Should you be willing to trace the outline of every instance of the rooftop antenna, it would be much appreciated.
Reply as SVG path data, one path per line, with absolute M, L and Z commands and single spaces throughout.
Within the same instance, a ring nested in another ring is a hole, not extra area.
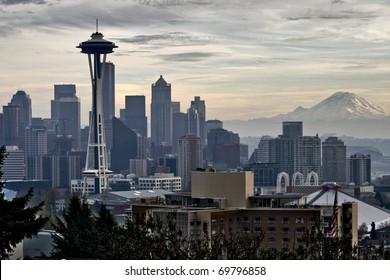
M 98 33 L 98 19 L 96 19 L 96 33 Z

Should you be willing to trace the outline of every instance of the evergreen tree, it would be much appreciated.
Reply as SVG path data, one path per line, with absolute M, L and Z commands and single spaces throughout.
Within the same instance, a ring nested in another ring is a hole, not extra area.
M 110 241 L 113 236 L 113 232 L 114 232 L 118 225 L 114 217 L 110 212 L 105 206 L 104 204 L 101 204 L 98 215 L 95 219 L 95 226 L 98 232 L 98 241 L 99 247 L 98 245 L 97 255 L 101 259 L 111 259 L 115 258 L 115 253 L 111 247 Z
M 99 242 L 99 238 L 94 219 L 88 205 L 85 200 L 80 200 L 77 196 L 73 196 L 70 200 L 69 206 L 65 211 L 64 215 L 61 217 L 56 216 L 55 222 L 53 226 L 56 232 L 53 236 L 54 248 L 52 254 L 53 258 L 68 259 L 95 259 L 99 258 L 98 254 Z
M 15 246 L 25 238 L 30 238 L 38 232 L 44 226 L 47 221 L 46 217 L 39 216 L 38 213 L 42 210 L 43 202 L 33 207 L 26 207 L 33 196 L 33 189 L 31 188 L 25 196 L 17 197 L 10 201 L 6 200 L 3 190 L 4 184 L 1 180 L 3 173 L 1 170 L 6 153 L 5 147 L 4 146 L 0 148 L 0 229 L 1 233 L 0 250 L 0 255 L 1 259 L 8 259 L 12 253 Z

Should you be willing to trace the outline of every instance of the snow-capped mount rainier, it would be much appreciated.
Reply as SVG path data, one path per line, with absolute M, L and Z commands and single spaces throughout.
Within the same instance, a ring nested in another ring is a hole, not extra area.
M 277 135 L 281 134 L 282 126 L 282 121 L 303 121 L 304 135 L 326 134 L 329 133 L 340 136 L 346 135 L 361 138 L 389 138 L 390 124 L 390 115 L 378 106 L 374 105 L 363 98 L 353 93 L 347 92 L 337 92 L 310 108 L 297 107 L 294 111 L 269 118 L 261 118 L 244 121 L 240 120 L 223 121 L 224 128 L 237 133 L 243 137 L 248 136 Z
M 364 119 L 379 120 L 388 119 L 390 116 L 381 108 L 372 104 L 363 98 L 353 93 L 347 92 L 337 92 L 332 95 L 311 108 L 304 108 L 300 106 L 290 113 L 279 115 L 275 118 L 287 120 L 320 120 L 324 121 L 344 120 L 346 119 L 351 120 Z

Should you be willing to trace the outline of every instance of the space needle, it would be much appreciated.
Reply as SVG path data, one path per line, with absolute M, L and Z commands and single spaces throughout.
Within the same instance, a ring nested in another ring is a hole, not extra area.
M 103 89 L 102 85 L 107 54 L 112 53 L 113 49 L 118 47 L 113 42 L 103 39 L 103 34 L 98 32 L 98 21 L 96 21 L 96 32 L 91 35 L 91 39 L 80 43 L 77 47 L 81 49 L 81 53 L 88 54 L 89 67 L 92 86 L 92 109 L 89 121 L 89 129 L 88 144 L 85 167 L 83 174 L 83 194 L 92 192 L 97 193 L 101 193 L 108 189 L 108 177 L 113 173 L 108 168 L 106 144 L 104 125 L 103 108 Z

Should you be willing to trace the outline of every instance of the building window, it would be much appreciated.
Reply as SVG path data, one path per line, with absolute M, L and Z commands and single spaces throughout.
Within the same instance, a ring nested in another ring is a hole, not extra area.
M 275 233 L 276 230 L 275 227 L 269 227 L 268 229 L 268 233 Z
M 282 230 L 283 235 L 284 234 L 288 234 L 289 232 L 289 228 L 287 227 L 283 227 Z
M 247 217 L 243 217 L 243 219 L 244 223 L 245 223 L 249 222 L 249 218 Z
M 243 230 L 244 233 L 250 233 L 250 228 L 248 227 L 244 227 Z
M 283 244 L 287 244 L 289 242 L 289 238 L 283 238 L 282 241 Z
M 255 217 L 254 222 L 257 223 L 261 223 L 261 218 L 259 217 Z
M 311 218 L 310 219 L 310 224 L 316 224 L 317 223 L 317 219 L 313 217 Z
M 219 223 L 222 224 L 224 224 L 224 219 L 220 219 Z
M 303 224 L 303 218 L 299 217 L 297 218 L 296 219 L 296 224 Z
M 261 227 L 255 227 L 254 230 L 255 233 L 261 233 L 262 231 Z
M 289 223 L 289 218 L 287 217 L 283 217 L 282 220 L 283 225 L 284 224 Z
M 191 230 L 190 233 L 191 236 L 200 236 L 201 235 L 201 231 L 199 230 Z
M 268 223 L 275 223 L 276 221 L 275 217 L 269 217 L 268 219 Z
M 304 228 L 302 227 L 297 227 L 296 230 L 297 233 L 303 233 L 304 232 Z
M 276 241 L 277 240 L 273 237 L 269 237 L 267 240 L 268 243 L 270 244 L 274 244 Z

